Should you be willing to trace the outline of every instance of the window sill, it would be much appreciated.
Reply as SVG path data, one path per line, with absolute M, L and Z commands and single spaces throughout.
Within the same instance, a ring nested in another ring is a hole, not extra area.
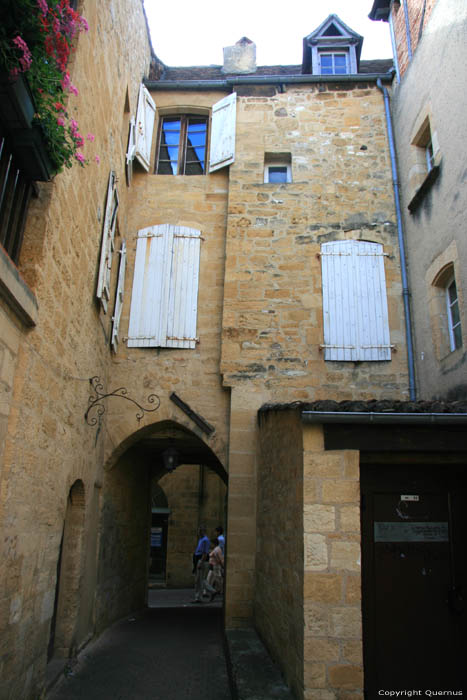
M 408 210 L 412 213 L 417 209 L 423 200 L 427 193 L 431 188 L 437 179 L 439 175 L 440 169 L 440 165 L 434 165 L 430 172 L 426 176 L 422 184 L 416 191 L 414 195 L 408 205 Z
M 21 277 L 18 270 L 5 251 L 0 246 L 0 296 L 17 316 L 24 325 L 28 327 L 32 327 L 36 325 L 38 316 L 38 307 L 36 298 L 33 293 Z

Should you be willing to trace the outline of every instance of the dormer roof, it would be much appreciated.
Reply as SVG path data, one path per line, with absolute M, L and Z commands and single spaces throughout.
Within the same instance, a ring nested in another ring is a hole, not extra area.
M 321 74 L 319 58 L 320 52 L 327 51 L 344 51 L 348 56 L 348 68 L 347 73 L 358 73 L 363 37 L 353 30 L 347 25 L 335 14 L 330 14 L 317 28 L 303 39 L 303 51 L 302 72 L 305 73 Z

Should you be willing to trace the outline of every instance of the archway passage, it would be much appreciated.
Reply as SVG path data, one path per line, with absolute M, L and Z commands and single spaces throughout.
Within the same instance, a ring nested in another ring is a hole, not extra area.
M 82 545 L 85 515 L 85 497 L 84 486 L 82 480 L 77 480 L 72 486 L 68 496 L 63 531 L 57 566 L 57 579 L 53 618 L 51 624 L 48 652 L 48 661 L 54 657 L 66 657 L 71 656 L 73 651 L 75 630 L 79 612 L 79 594 L 81 563 Z
M 120 457 L 111 469 L 105 472 L 100 532 L 99 571 L 96 612 L 97 626 L 101 630 L 113 621 L 146 605 L 151 567 L 159 585 L 178 587 L 192 587 L 192 555 L 196 542 L 197 529 L 208 513 L 213 513 L 206 525 L 213 535 L 215 526 L 225 523 L 225 511 L 227 474 L 219 459 L 202 439 L 186 428 L 170 421 L 165 421 L 140 431 L 129 440 L 133 443 Z M 163 490 L 163 498 L 153 499 L 158 486 Z M 207 507 L 211 501 L 222 502 L 222 507 Z M 157 550 L 164 547 L 166 559 L 161 563 L 161 553 Z

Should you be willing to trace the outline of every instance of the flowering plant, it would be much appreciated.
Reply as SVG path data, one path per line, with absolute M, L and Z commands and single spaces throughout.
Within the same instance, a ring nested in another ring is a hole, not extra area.
M 69 115 L 66 105 L 68 94 L 77 95 L 79 91 L 71 82 L 67 66 L 74 39 L 81 31 L 88 31 L 87 21 L 70 6 L 70 0 L 2 0 L 0 11 L 0 68 L 7 72 L 12 82 L 23 72 L 30 85 L 36 108 L 34 123 L 42 128 L 46 138 L 49 157 L 56 173 L 77 161 L 83 166 L 87 161 L 82 152 L 85 140 L 79 131 L 77 122 Z M 92 142 L 95 136 L 88 134 L 87 139 Z

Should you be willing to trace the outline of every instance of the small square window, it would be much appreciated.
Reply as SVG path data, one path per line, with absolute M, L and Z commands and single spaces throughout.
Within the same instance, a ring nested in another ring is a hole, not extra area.
M 279 184 L 289 183 L 292 182 L 291 161 L 290 154 L 265 154 L 264 183 Z

